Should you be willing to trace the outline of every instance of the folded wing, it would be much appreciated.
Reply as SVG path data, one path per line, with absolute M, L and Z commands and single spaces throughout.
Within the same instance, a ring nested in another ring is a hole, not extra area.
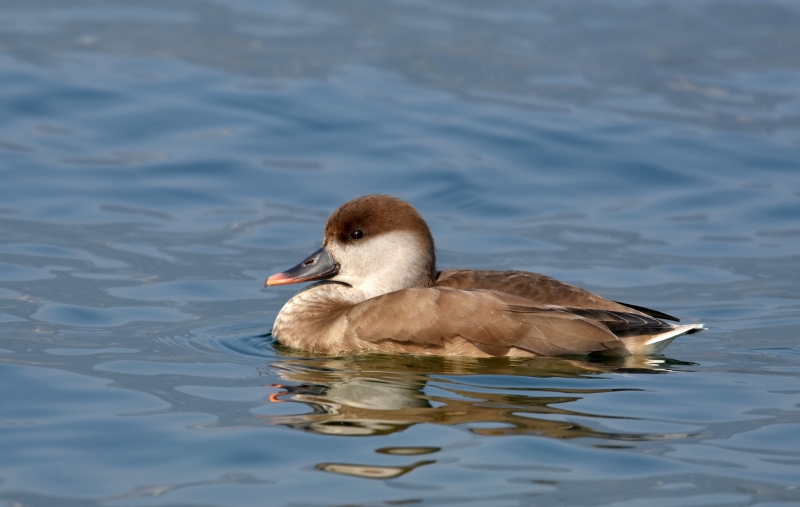
M 490 290 L 457 290 L 436 287 L 432 288 L 411 288 L 373 298 L 353 306 L 341 308 L 334 317 L 338 328 L 349 338 L 364 343 L 392 342 L 407 345 L 410 351 L 417 347 L 428 349 L 446 349 L 464 340 L 490 355 L 506 355 L 512 347 L 543 356 L 582 354 L 619 349 L 624 352 L 624 344 L 603 324 L 561 308 L 538 305 L 518 296 Z
M 476 289 L 494 290 L 521 297 L 538 304 L 562 306 L 566 307 L 616 311 L 634 315 L 648 316 L 663 319 L 678 321 L 676 317 L 650 309 L 609 300 L 580 288 L 544 275 L 525 271 L 461 270 L 446 270 L 439 273 L 435 283 L 435 287 L 446 287 L 463 290 Z

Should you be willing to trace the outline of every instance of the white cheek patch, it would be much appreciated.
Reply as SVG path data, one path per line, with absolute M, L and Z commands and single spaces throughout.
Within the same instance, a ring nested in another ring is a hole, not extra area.
M 426 249 L 423 243 L 414 232 L 398 231 L 383 234 L 347 245 L 327 245 L 331 255 L 341 266 L 340 272 L 334 279 L 348 284 L 363 293 L 368 298 L 413 286 L 424 276 L 428 262 Z

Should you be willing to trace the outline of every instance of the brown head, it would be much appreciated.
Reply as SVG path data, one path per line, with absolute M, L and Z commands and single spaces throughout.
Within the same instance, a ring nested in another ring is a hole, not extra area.
M 336 210 L 327 220 L 322 248 L 297 266 L 288 271 L 274 275 L 267 280 L 266 285 L 275 285 L 315 280 L 328 279 L 347 284 L 371 297 L 409 287 L 427 287 L 433 285 L 436 270 L 433 238 L 425 221 L 414 207 L 399 199 L 386 195 L 368 195 L 349 201 Z

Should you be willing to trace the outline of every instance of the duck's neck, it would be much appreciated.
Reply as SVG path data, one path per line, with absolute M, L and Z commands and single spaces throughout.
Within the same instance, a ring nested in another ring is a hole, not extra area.
M 423 276 L 418 273 L 406 272 L 395 269 L 389 270 L 364 280 L 360 284 L 349 287 L 348 293 L 348 299 L 355 304 L 359 302 L 393 292 L 413 287 L 429 287 L 433 285 L 433 280 L 428 276 Z
M 317 303 L 331 305 L 329 304 L 354 305 L 376 296 L 342 283 L 327 281 L 322 281 L 312 284 L 297 294 L 290 300 L 296 300 L 313 305 Z

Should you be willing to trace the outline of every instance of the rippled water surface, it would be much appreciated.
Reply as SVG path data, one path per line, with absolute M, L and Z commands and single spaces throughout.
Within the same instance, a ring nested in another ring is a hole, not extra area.
M 800 29 L 800 7 L 789 1 L 516 2 L 428 1 L 92 1 L 8 0 L 0 9 L 0 506 L 284 506 L 383 505 L 769 506 L 800 503 Z M 470 360 L 382 356 L 312 357 L 279 348 L 269 334 L 276 313 L 298 287 L 261 288 L 267 275 L 292 266 L 319 245 L 325 217 L 346 199 L 378 191 L 410 200 L 427 217 L 437 241 L 439 266 L 534 270 L 589 288 L 609 298 L 656 308 L 710 329 L 675 341 L 662 357 L 612 362 L 571 359 Z

